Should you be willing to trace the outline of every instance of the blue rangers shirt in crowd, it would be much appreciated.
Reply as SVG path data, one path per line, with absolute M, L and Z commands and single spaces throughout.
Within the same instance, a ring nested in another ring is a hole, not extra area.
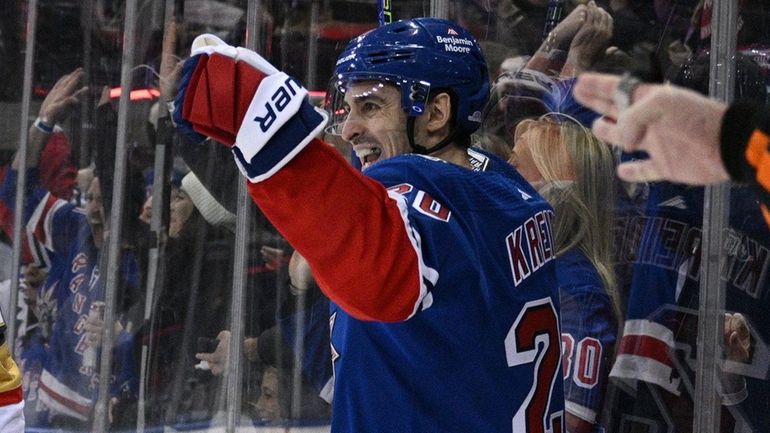
M 600 276 L 589 259 L 576 247 L 557 257 L 557 275 L 560 289 L 561 311 L 562 363 L 564 374 L 565 404 L 567 412 L 594 426 L 591 431 L 602 431 L 599 422 L 604 400 L 608 376 L 618 331 L 618 324 L 615 316 L 613 300 L 609 295 Z
M 646 214 L 635 226 L 641 229 L 626 321 L 616 360 L 610 375 L 636 387 L 636 403 L 620 409 L 634 414 L 635 422 L 657 427 L 661 431 L 691 429 L 693 400 L 701 253 L 703 189 L 663 183 L 652 186 Z M 747 187 L 732 187 L 729 225 L 723 233 L 724 258 L 720 266 L 720 275 L 726 286 L 726 308 L 729 313 L 740 312 L 747 318 L 751 334 L 751 356 L 744 362 L 727 361 L 723 371 L 745 378 L 746 388 L 734 396 L 723 395 L 723 411 L 721 431 L 733 431 L 735 424 L 741 424 L 744 431 L 765 431 L 770 422 L 770 381 L 770 352 L 767 347 L 770 330 L 769 302 L 770 230 L 763 224 L 756 198 Z
M 48 336 L 47 349 L 39 381 L 38 398 L 54 414 L 85 421 L 89 419 L 98 388 L 99 376 L 93 366 L 83 365 L 83 355 L 89 346 L 85 326 L 91 302 L 104 300 L 104 289 L 98 266 L 99 251 L 94 242 L 90 226 L 83 210 L 68 202 L 57 198 L 39 187 L 37 169 L 29 169 L 29 193 L 25 204 L 28 238 L 35 257 L 42 258 L 48 266 L 48 276 L 39 290 L 38 299 L 49 306 L 48 319 L 42 322 L 43 334 Z M 121 371 L 134 368 L 131 364 L 115 362 L 110 386 L 112 393 L 138 387 L 134 371 Z M 132 254 L 125 254 L 121 257 L 122 287 L 138 287 L 139 279 L 138 266 Z M 7 204 L 14 193 L 17 173 L 11 169 L 5 181 L 2 195 Z M 127 350 L 126 344 L 118 345 L 118 356 Z M 118 336 L 119 343 L 125 340 Z

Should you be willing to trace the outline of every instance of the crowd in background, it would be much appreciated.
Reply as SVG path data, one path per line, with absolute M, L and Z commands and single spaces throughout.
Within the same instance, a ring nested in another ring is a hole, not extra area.
M 15 206 L 23 206 L 23 253 L 20 276 L 4 273 L 9 266 L 0 266 L 0 299 L 5 299 L 11 278 L 20 278 L 19 305 L 2 305 L 3 312 L 18 323 L 14 356 L 22 367 L 27 427 L 90 432 L 100 381 L 109 379 L 109 424 L 114 431 L 135 431 L 139 412 L 149 429 L 169 425 L 208 425 L 222 421 L 229 344 L 243 344 L 243 411 L 254 425 L 325 424 L 333 407 L 328 299 L 322 294 L 307 264 L 256 209 L 247 233 L 235 233 L 239 176 L 227 149 L 215 143 L 194 144 L 173 130 L 168 106 L 192 38 L 203 30 L 213 32 L 232 45 L 243 45 L 246 31 L 245 3 L 192 1 L 139 38 L 131 89 L 119 89 L 122 12 L 117 3 L 97 1 L 87 32 L 78 6 L 70 1 L 42 3 L 33 81 L 38 109 L 29 131 L 26 157 L 5 146 L 0 173 L 0 253 L 11 248 Z M 563 3 L 559 21 L 549 22 L 554 2 L 531 0 L 465 0 L 450 3 L 450 18 L 473 33 L 483 47 L 493 85 L 480 130 L 472 137 L 474 145 L 509 162 L 555 208 L 554 237 L 562 308 L 561 331 L 567 431 L 688 431 L 692 425 L 704 188 L 667 183 L 631 184 L 614 178 L 615 164 L 645 156 L 623 153 L 598 140 L 589 128 L 600 115 L 581 105 L 571 96 L 575 77 L 583 71 L 629 72 L 647 81 L 672 83 L 708 94 L 712 0 L 618 0 Z M 730 219 L 724 234 L 721 275 L 726 287 L 724 360 L 719 387 L 723 397 L 722 431 L 762 431 L 770 422 L 769 303 L 770 230 L 761 221 L 759 203 L 745 186 L 730 187 Z M 375 1 L 311 0 L 262 2 L 258 52 L 286 72 L 303 80 L 310 90 L 326 91 L 337 56 L 350 38 L 376 26 Z M 769 11 L 761 1 L 740 1 L 735 98 L 766 104 L 770 63 Z M 104 323 L 105 279 L 114 182 L 120 92 L 130 92 L 127 120 L 127 175 L 123 188 L 117 296 L 113 323 Z M 20 89 L 22 7 L 16 4 L 2 19 L 0 50 L 4 56 L 0 101 L 14 101 Z M 235 271 L 247 273 L 245 340 L 230 342 L 230 300 Z M 114 328 L 112 371 L 99 372 L 101 338 L 105 325 Z M 427 16 L 430 2 L 405 1 L 394 5 L 394 17 Z M 332 127 L 323 136 L 356 166 L 361 164 Z M 247 237 L 248 263 L 233 263 L 235 236 Z M 19 171 L 28 173 L 23 203 L 15 202 Z M 311 39 L 316 43 L 313 62 L 297 47 Z M 161 144 L 172 149 L 163 168 L 155 163 Z M 330 109 L 329 101 L 314 95 L 316 105 Z M 53 30 L 67 26 L 64 37 L 52 38 Z M 89 41 L 88 62 L 81 52 L 85 38 Z M 215 20 L 204 7 L 220 7 Z

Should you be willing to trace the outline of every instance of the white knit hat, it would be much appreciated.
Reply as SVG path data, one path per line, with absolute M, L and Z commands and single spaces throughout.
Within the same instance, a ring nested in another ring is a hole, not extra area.
M 188 194 L 195 206 L 207 222 L 214 226 L 222 226 L 234 232 L 236 223 L 236 215 L 230 212 L 225 208 L 216 200 L 195 175 L 191 170 L 181 181 L 181 189 Z

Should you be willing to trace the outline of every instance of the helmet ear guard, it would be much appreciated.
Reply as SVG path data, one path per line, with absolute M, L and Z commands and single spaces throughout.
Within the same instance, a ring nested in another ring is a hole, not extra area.
M 424 113 L 427 100 L 430 93 L 431 84 L 425 81 L 422 81 L 413 83 L 409 86 L 408 93 L 402 86 L 402 105 L 408 116 L 412 117 L 416 117 Z

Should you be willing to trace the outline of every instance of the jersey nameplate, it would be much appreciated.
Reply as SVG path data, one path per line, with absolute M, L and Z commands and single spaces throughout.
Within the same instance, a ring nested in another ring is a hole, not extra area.
M 549 210 L 544 210 L 527 219 L 522 225 L 515 228 L 505 239 L 514 283 L 516 287 L 534 272 L 547 263 L 555 258 L 553 247 L 552 226 L 553 212 Z

